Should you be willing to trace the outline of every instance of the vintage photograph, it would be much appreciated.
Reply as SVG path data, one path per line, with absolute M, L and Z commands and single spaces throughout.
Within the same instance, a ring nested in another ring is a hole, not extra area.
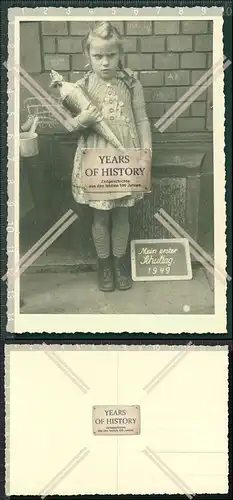
M 181 324 L 173 327 L 178 334 L 182 330 L 193 332 L 195 317 L 200 331 L 213 331 L 206 325 L 217 325 L 219 334 L 225 330 L 225 273 L 224 128 L 222 16 L 208 16 L 180 16 L 146 19 L 108 16 L 90 20 L 65 16 L 20 18 L 18 25 L 19 95 L 18 140 L 19 222 L 19 257 L 22 262 L 18 288 L 18 313 L 22 320 L 38 315 L 46 323 L 63 317 L 69 332 L 69 318 L 86 318 L 86 331 L 102 331 L 102 327 L 92 326 L 90 314 L 106 322 L 111 315 L 111 325 L 118 318 L 135 317 L 132 331 L 161 331 L 161 325 L 154 327 L 154 314 L 169 319 L 181 317 Z M 216 217 L 221 221 L 221 248 L 217 251 L 220 276 L 215 275 Z M 139 315 L 150 318 L 148 326 L 141 320 Z M 190 326 L 184 327 L 190 317 Z

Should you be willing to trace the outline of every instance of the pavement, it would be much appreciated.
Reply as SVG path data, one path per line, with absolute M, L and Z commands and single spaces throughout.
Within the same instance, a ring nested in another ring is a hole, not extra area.
M 181 281 L 145 282 L 134 282 L 132 289 L 125 291 L 116 291 L 107 293 L 98 291 L 96 271 L 78 271 L 75 267 L 71 269 L 68 265 L 67 269 L 48 271 L 28 269 L 21 277 L 21 299 L 22 305 L 21 314 L 214 314 L 214 293 L 212 281 L 202 266 L 193 267 L 193 280 Z

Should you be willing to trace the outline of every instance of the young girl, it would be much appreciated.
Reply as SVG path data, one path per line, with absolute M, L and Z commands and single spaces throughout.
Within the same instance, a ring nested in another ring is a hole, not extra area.
M 149 122 L 146 113 L 142 85 L 131 70 L 123 68 L 121 60 L 122 54 L 122 39 L 117 29 L 108 22 L 97 22 L 88 34 L 84 41 L 84 49 L 91 69 L 83 79 L 78 81 L 76 85 L 86 89 L 94 105 L 89 106 L 73 119 L 73 128 L 83 132 L 79 140 L 74 162 L 72 181 L 73 196 L 78 203 L 87 204 L 93 208 L 93 218 L 92 233 L 98 259 L 98 281 L 99 289 L 103 291 L 112 291 L 116 287 L 121 290 L 129 289 L 132 285 L 130 270 L 127 265 L 126 254 L 129 235 L 129 207 L 133 206 L 137 200 L 143 197 L 143 193 L 106 193 L 103 201 L 103 194 L 98 198 L 98 194 L 90 196 L 81 187 L 80 166 L 81 148 L 108 148 L 108 142 L 90 127 L 102 117 L 125 148 L 151 148 L 151 134 Z

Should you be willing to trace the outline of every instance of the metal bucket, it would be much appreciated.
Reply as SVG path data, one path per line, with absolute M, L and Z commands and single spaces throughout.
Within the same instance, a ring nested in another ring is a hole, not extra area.
M 20 133 L 20 153 L 22 157 L 31 157 L 35 156 L 39 153 L 38 144 L 38 134 L 33 132 L 28 131 L 30 132 L 24 132 Z

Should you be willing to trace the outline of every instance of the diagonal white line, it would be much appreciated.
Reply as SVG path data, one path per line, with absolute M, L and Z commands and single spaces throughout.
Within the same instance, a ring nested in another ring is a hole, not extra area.
M 25 253 L 19 261 L 16 267 L 16 269 L 18 269 L 20 265 L 28 259 L 34 252 L 56 229 L 61 226 L 62 223 L 74 213 L 71 209 L 69 209 L 49 230 L 30 248 L 28 252 Z M 4 282 L 5 281 L 7 277 L 7 273 L 5 273 L 5 275 L 1 278 Z
M 43 106 L 47 107 L 49 111 L 67 130 L 72 131 L 73 131 L 73 128 L 71 124 L 72 122 L 72 117 L 67 113 L 63 109 L 62 111 L 64 115 L 64 111 L 65 112 L 66 120 L 64 120 L 62 115 L 60 111 L 62 110 L 61 106 L 58 113 L 55 108 L 58 104 L 56 101 L 51 98 L 53 102 L 54 105 L 51 109 L 51 107 L 48 103 L 45 98 L 40 95 L 36 90 L 22 75 L 20 77 L 19 73 L 15 67 L 13 67 L 9 69 L 7 63 L 3 63 L 6 68 L 10 71 L 14 71 L 14 72 L 17 77 L 27 90 L 43 104 Z M 41 92 L 41 87 L 40 90 Z
M 179 108 L 171 117 L 171 118 L 166 121 L 158 130 L 162 132 L 168 128 L 174 121 L 177 118 L 192 104 L 192 102 L 196 100 L 198 96 L 204 92 L 212 83 L 214 79 L 218 77 L 222 72 L 222 68 L 220 68 L 220 70 L 215 72 L 214 78 L 212 77 L 208 80 L 206 81 L 205 85 L 199 87 L 197 91 L 193 94 L 189 101 L 188 101 L 184 104 L 182 104 Z M 227 61 L 224 66 L 224 70 L 231 65 L 231 61 Z
M 31 84 L 34 89 L 39 91 L 42 96 L 44 96 L 47 101 L 52 104 L 53 107 L 57 109 L 61 116 L 62 116 L 66 119 L 70 118 L 70 116 L 62 106 L 54 100 L 52 96 L 47 93 L 29 74 L 21 67 L 19 67 L 20 74 Z
M 217 277 L 222 283 L 223 284 L 225 284 L 225 276 L 223 279 L 223 275 L 220 274 L 214 267 L 210 266 L 202 256 L 195 250 L 190 245 L 190 253 L 208 270 L 212 275 Z M 178 238 L 182 237 L 181 236 L 163 217 L 158 214 L 155 214 L 155 218 L 173 235 Z
M 197 249 L 204 258 L 208 261 L 217 269 L 220 274 L 222 273 L 224 277 L 224 270 L 220 269 L 215 263 L 214 259 L 193 239 L 171 216 L 163 209 L 158 210 L 162 216 L 166 219 L 179 231 L 180 235 L 181 235 L 187 238 L 192 246 L 193 247 Z M 227 275 L 227 279 L 229 280 L 233 279 L 231 277 Z
M 19 269 L 16 265 L 16 268 L 14 269 L 13 276 L 15 280 L 18 276 L 18 275 L 24 273 L 29 266 L 54 242 L 78 217 L 76 214 L 73 214 L 50 238 L 39 248 L 37 252 L 36 252 L 28 259 L 26 263 L 21 266 Z M 9 276 L 9 270 L 6 275 Z
M 64 126 L 67 130 L 72 131 L 73 129 L 69 121 L 71 122 L 71 118 L 70 115 L 67 115 L 67 120 L 64 120 L 61 114 L 57 112 L 54 108 L 55 107 L 51 107 L 41 95 L 23 78 L 25 77 L 20 76 L 20 81 L 27 90 L 42 103 L 57 120 Z
M 157 214 L 155 214 L 155 218 L 174 236 L 179 239 L 182 235 L 173 228 L 161 215 Z M 202 259 L 201 255 L 192 248 L 192 246 L 190 246 L 190 251 L 197 259 L 199 261 L 206 266 L 207 270 L 208 270 L 213 273 L 214 269 L 213 267 L 208 265 L 205 260 L 206 259 Z
M 147 447 L 143 451 L 143 453 L 155 463 L 177 486 L 179 486 L 189 499 L 191 500 L 195 494 L 187 484 L 169 467 L 163 462 L 151 448 Z
M 82 392 L 87 393 L 90 389 L 88 385 L 68 366 L 66 362 L 59 357 L 55 352 L 44 351 L 47 357 L 49 357 L 63 372 L 64 373 L 77 385 Z
M 174 356 L 170 362 L 166 364 L 164 368 L 163 368 L 145 385 L 143 389 L 144 390 L 148 393 L 152 391 L 159 382 L 181 361 L 181 359 L 185 357 L 189 352 L 188 350 L 184 351 L 180 351 L 177 355 Z M 191 345 L 190 341 L 187 345 Z
M 90 452 L 85 446 L 63 469 L 56 474 L 52 480 L 48 483 L 47 484 L 39 494 L 40 497 L 41 495 L 43 500 L 49 493 L 54 488 L 78 465 Z
M 51 487 L 52 483 L 57 480 L 60 476 L 62 474 L 74 464 L 87 450 L 87 448 L 85 447 L 81 449 L 77 455 L 70 460 L 70 462 L 69 462 L 49 481 L 43 489 L 43 493 L 44 492 L 50 487 Z M 41 491 L 40 496 L 42 493 Z
M 75 213 L 52 235 L 38 250 L 38 251 L 34 253 L 32 257 L 27 260 L 27 262 L 20 267 L 20 274 L 22 274 L 39 256 L 63 233 L 78 217 Z
M 31 256 L 34 252 L 53 232 L 61 226 L 63 222 L 64 222 L 74 213 L 73 210 L 69 209 L 49 230 L 31 247 L 29 251 L 25 253 L 19 261 L 19 265 L 20 265 L 27 260 L 29 256 Z
M 197 86 L 201 85 L 203 83 L 207 80 L 209 76 L 213 76 L 213 72 L 221 66 L 221 70 L 223 62 L 226 60 L 226 57 L 224 56 L 223 60 L 221 59 L 212 67 L 197 81 L 195 85 L 194 85 L 172 106 L 168 110 L 156 123 L 155 126 L 158 127 L 179 107 L 190 95 L 197 90 Z M 203 92 L 205 88 L 205 86 L 204 85 L 203 88 Z
M 62 117 L 62 114 L 66 120 L 70 118 L 70 116 L 64 108 L 59 103 L 55 101 L 53 97 L 44 90 L 42 86 L 37 83 L 35 79 L 34 79 L 20 66 L 15 65 L 11 68 L 8 63 L 4 61 L 3 65 L 9 70 L 7 71 L 14 71 L 14 72 L 19 79 L 19 74 L 22 74 L 21 75 L 26 82 L 28 79 L 28 83 L 36 92 L 36 88 L 40 93 L 42 98 L 42 96 L 44 96 L 46 101 L 51 103 L 53 107 L 58 109 L 59 113 Z

